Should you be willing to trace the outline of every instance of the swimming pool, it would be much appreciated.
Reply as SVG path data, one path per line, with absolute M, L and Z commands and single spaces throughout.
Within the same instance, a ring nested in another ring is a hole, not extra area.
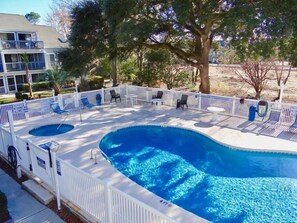
M 185 209 L 206 219 L 215 222 L 296 222 L 297 216 L 297 155 L 251 152 L 232 149 L 217 143 L 208 138 L 194 131 L 172 127 L 150 126 L 136 126 L 118 130 L 107 134 L 101 141 L 99 145 L 101 149 L 107 155 L 118 170 L 137 183 L 154 193 L 180 206 Z
M 62 134 L 71 131 L 74 127 L 73 125 L 65 124 L 49 124 L 51 125 L 46 125 L 35 128 L 29 131 L 29 134 L 36 136 L 52 136 Z

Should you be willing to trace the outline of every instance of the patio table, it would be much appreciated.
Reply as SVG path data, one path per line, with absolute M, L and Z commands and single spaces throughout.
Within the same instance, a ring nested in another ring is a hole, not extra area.
M 216 107 L 207 107 L 207 110 L 213 113 L 213 116 L 211 121 L 215 122 L 218 121 L 219 121 L 218 113 L 226 111 L 225 110 L 224 108 Z

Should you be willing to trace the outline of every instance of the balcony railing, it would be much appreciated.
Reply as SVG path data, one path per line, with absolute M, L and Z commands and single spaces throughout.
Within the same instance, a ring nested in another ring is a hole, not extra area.
M 1 72 L 5 71 L 3 70 L 3 66 L 0 62 L 0 72 Z
M 22 41 L 8 40 L 4 40 L 6 41 L 1 41 L 1 45 L 0 43 L 1 48 L 6 50 L 7 49 L 42 49 L 44 48 L 44 44 L 43 41 Z
M 25 65 L 27 65 L 23 62 L 15 62 L 11 63 L 6 63 L 6 66 L 7 72 L 16 71 L 24 71 L 25 69 Z M 34 62 L 29 62 L 28 65 L 29 70 L 34 70 L 45 69 L 45 62 L 43 61 L 32 61 Z

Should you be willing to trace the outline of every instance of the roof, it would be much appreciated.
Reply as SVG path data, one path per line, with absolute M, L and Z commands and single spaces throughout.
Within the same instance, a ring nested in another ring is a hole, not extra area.
M 10 32 L 8 31 L 15 32 L 36 32 L 38 40 L 39 40 L 44 42 L 44 48 L 56 48 L 67 47 L 69 43 L 62 42 L 58 39 L 63 39 L 63 36 L 58 33 L 55 29 L 49 26 L 41 25 L 36 25 L 32 24 L 22 15 L 12 14 L 0 13 L 0 32 L 3 31 Z
M 41 25 L 32 25 L 36 28 L 37 32 L 38 40 L 43 41 L 44 41 L 44 48 L 56 48 L 67 47 L 68 45 L 68 43 L 62 42 L 58 39 L 63 39 L 63 36 L 60 34 L 53 28 L 49 26 Z
M 36 30 L 35 26 L 30 23 L 23 15 L 12 14 L 0 13 L 0 30 L 11 31 L 24 31 L 35 32 Z

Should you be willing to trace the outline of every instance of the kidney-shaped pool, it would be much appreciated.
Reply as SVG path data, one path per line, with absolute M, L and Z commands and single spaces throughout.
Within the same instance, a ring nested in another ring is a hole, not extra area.
M 106 154 L 117 169 L 132 180 L 154 193 L 180 206 L 185 209 L 206 219 L 215 222 L 296 222 L 297 216 L 297 155 L 256 152 L 250 152 L 241 150 L 231 149 L 214 141 L 207 137 L 191 130 L 172 127 L 150 126 L 134 126 L 112 132 L 103 137 L 99 145 L 101 150 Z

